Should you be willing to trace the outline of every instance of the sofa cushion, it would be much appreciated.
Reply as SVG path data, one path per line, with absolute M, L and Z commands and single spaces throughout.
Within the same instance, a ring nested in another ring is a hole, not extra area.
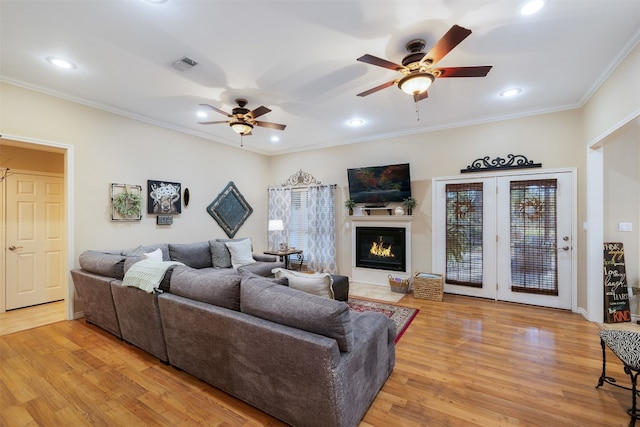
M 175 267 L 171 275 L 170 286 L 170 292 L 176 295 L 214 305 L 238 311 L 240 310 L 240 276 L 236 274 L 220 274 L 214 270 L 202 271 L 187 267 Z
M 162 260 L 165 261 L 170 261 L 169 247 L 167 243 L 160 243 L 162 244 L 145 245 L 141 245 L 135 248 L 122 250 L 120 254 L 130 257 L 142 257 L 143 254 L 152 252 L 157 249 L 160 249 L 163 255 Z
M 252 255 L 252 244 L 251 239 L 244 239 L 236 242 L 231 241 L 229 242 L 225 242 L 225 244 L 229 250 L 231 257 L 232 266 L 235 270 L 239 267 L 255 263 L 256 262 Z
M 334 300 L 334 293 L 332 287 L 333 283 L 333 279 L 331 275 L 327 273 L 306 273 L 293 271 L 282 268 L 275 268 L 271 271 L 275 274 L 275 278 L 286 277 L 289 281 L 289 287 L 313 294 L 329 298 Z
M 184 244 L 177 244 L 169 243 L 169 251 L 171 260 L 181 262 L 190 267 L 198 269 L 208 267 L 212 267 L 213 265 L 208 241 Z
M 349 308 L 347 304 L 275 284 L 269 279 L 256 276 L 243 275 L 241 285 L 241 312 L 277 323 L 328 337 L 336 340 L 340 351 L 346 352 L 352 350 L 354 343 L 354 339 Z
M 79 263 L 82 269 L 97 274 L 108 277 L 116 278 L 121 280 L 124 276 L 124 267 L 125 257 L 121 255 L 110 254 L 91 250 L 89 250 L 82 253 L 79 257 Z
M 210 240 L 209 242 L 211 258 L 212 258 L 212 264 L 214 268 L 232 268 L 231 255 L 227 247 L 224 242 L 214 240 Z
M 238 272 L 248 271 L 257 275 L 265 277 L 273 277 L 272 268 L 282 266 L 285 264 L 281 262 L 267 262 L 257 261 L 247 265 L 242 266 L 238 268 Z

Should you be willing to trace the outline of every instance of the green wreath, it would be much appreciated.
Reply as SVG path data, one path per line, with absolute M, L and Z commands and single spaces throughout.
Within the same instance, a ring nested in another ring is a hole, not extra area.
M 142 205 L 142 198 L 140 194 L 130 193 L 125 191 L 119 194 L 114 198 L 113 203 L 115 210 L 123 217 L 127 218 L 140 216 Z

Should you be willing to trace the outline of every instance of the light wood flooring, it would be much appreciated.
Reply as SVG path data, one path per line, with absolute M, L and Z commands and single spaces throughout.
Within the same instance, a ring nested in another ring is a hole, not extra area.
M 601 350 L 598 337 L 598 326 L 571 312 L 448 295 L 443 302 L 420 300 L 408 294 L 398 304 L 418 308 L 420 312 L 397 345 L 395 369 L 361 422 L 361 426 L 545 426 L 626 426 L 630 420 L 625 411 L 631 403 L 631 393 L 608 385 L 595 389 L 601 368 Z M 183 372 L 163 364 L 148 354 L 81 320 L 59 322 L 0 337 L 0 426 L 136 426 L 141 425 L 180 426 L 200 425 L 215 426 L 282 426 L 281 422 Z M 610 352 L 608 372 L 624 384 L 629 383 L 619 363 Z

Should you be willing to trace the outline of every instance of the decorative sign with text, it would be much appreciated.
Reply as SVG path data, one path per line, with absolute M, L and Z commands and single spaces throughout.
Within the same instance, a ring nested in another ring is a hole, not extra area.
M 604 300 L 605 318 L 605 323 L 612 323 L 627 322 L 631 321 L 631 316 L 628 295 L 623 244 L 619 242 L 614 242 L 610 243 L 604 243 L 604 282 L 605 296 Z

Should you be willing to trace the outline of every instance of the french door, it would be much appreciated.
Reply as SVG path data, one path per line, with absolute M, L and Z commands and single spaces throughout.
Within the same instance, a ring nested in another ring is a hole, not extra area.
M 445 292 L 558 308 L 571 309 L 575 286 L 575 255 L 573 250 L 575 230 L 575 171 L 542 171 L 538 173 L 497 175 L 486 177 L 434 178 L 434 234 L 433 261 L 434 269 L 445 275 Z

